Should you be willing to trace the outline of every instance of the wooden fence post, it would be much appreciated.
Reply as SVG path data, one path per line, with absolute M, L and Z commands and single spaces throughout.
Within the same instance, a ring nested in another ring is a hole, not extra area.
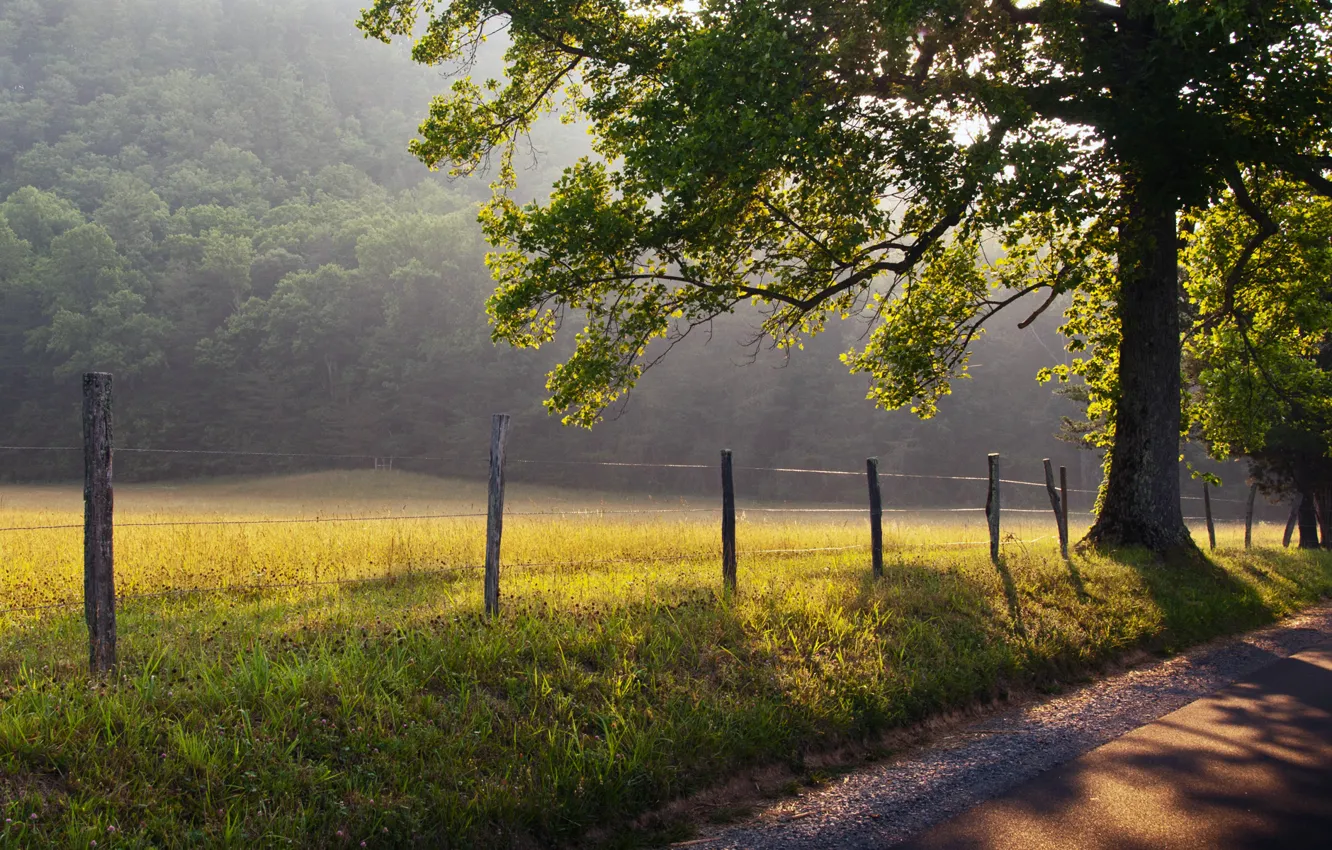
M 1062 554 L 1065 559 L 1069 558 L 1067 549 L 1069 506 L 1067 479 L 1067 472 L 1066 467 L 1061 465 L 1059 469 L 1060 490 L 1061 498 L 1061 519 L 1064 538 L 1061 545 L 1063 546 Z
M 1209 541 L 1209 549 L 1213 551 L 1216 547 L 1215 534 L 1210 497 L 1210 485 L 1204 480 L 1204 510 L 1206 525 Z
M 486 544 L 484 590 L 486 615 L 497 616 L 499 612 L 500 589 L 499 582 L 504 494 L 504 459 L 510 418 L 508 414 L 493 414 L 492 419 L 488 492 L 488 518 Z
M 722 449 L 721 455 L 722 499 L 722 552 L 723 584 L 726 592 L 732 593 L 736 590 L 737 578 L 736 528 L 735 511 L 735 499 L 732 466 L 732 452 L 728 449 Z
M 1251 485 L 1246 507 L 1244 548 L 1248 549 L 1252 547 L 1252 527 L 1255 501 L 1258 489 L 1257 482 Z
M 989 453 L 988 460 L 989 488 L 987 497 L 986 512 L 989 527 L 991 560 L 997 564 L 999 560 L 1000 520 L 999 453 Z
M 1068 536 L 1065 515 L 1060 494 L 1056 489 L 1051 461 L 1049 458 L 1044 458 L 1043 463 L 1047 491 L 1055 517 L 1062 558 L 1068 559 Z
M 881 578 L 883 574 L 882 507 L 880 485 L 878 475 L 878 458 L 867 458 L 867 468 L 871 529 L 872 565 L 872 573 L 875 578 Z
M 1283 548 L 1288 548 L 1297 522 L 1298 516 L 1299 499 L 1297 497 L 1293 502 L 1286 526 L 1283 535 L 1282 544 Z
M 90 671 L 94 675 L 108 672 L 116 666 L 116 636 L 113 546 L 112 427 L 112 375 L 108 373 L 85 373 L 83 377 L 83 420 L 85 483 L 84 493 L 85 513 L 85 617 L 89 631 Z

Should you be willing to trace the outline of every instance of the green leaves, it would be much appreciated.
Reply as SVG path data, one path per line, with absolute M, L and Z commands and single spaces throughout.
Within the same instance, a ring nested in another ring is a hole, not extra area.
M 35 338 L 44 341 L 46 351 L 65 359 L 53 370 L 56 377 L 67 378 L 92 369 L 110 370 L 116 374 L 132 379 L 153 368 L 162 366 L 165 360 L 165 347 L 172 325 L 167 319 L 152 315 L 147 311 L 144 297 L 128 290 L 121 290 L 110 294 L 83 312 L 75 312 L 61 308 L 52 316 L 49 328 L 41 330 Z
M 989 290 L 988 282 L 976 267 L 977 244 L 965 243 L 937 250 L 920 276 L 908 283 L 900 299 L 878 295 L 873 308 L 879 311 L 882 319 L 861 351 L 848 353 L 841 358 L 855 371 L 867 373 L 871 380 L 870 398 L 883 408 L 893 409 L 912 404 L 911 411 L 925 419 L 937 414 L 939 400 L 950 392 L 950 381 L 966 375 L 970 342 L 981 331 L 974 321 Z
M 1193 229 L 1184 256 L 1190 302 L 1199 320 L 1186 348 L 1196 385 L 1189 410 L 1199 432 L 1215 453 L 1259 454 L 1267 449 L 1273 431 L 1304 430 L 1320 436 L 1325 448 L 1332 445 L 1332 376 L 1328 354 L 1332 341 L 1332 306 L 1328 281 L 1332 279 L 1332 200 L 1314 196 L 1293 182 L 1253 174 L 1252 200 L 1268 212 L 1275 230 L 1241 266 L 1245 246 L 1261 226 L 1247 214 L 1233 193 L 1189 219 Z
M 989 318 L 1030 293 L 1067 307 L 1065 331 L 1083 357 L 1056 374 L 1085 380 L 1102 440 L 1110 440 L 1117 392 L 1116 231 L 1125 214 L 1119 189 L 1125 174 L 1135 174 L 1165 208 L 1205 207 L 1236 163 L 1262 163 L 1302 179 L 1323 173 L 1300 158 L 1329 151 L 1324 109 L 1331 97 L 1327 9 L 1316 3 L 1041 4 L 1024 8 L 981 1 L 809 4 L 754 0 L 701 3 L 529 0 L 514 3 L 378 0 L 358 24 L 369 37 L 413 37 L 413 58 L 459 72 L 451 91 L 435 99 L 412 150 L 428 164 L 468 173 L 498 155 L 495 197 L 482 214 L 497 289 L 488 306 L 494 338 L 527 348 L 550 343 L 566 320 L 578 324 L 573 355 L 549 374 L 550 408 L 589 426 L 654 363 L 653 340 L 676 341 L 696 325 L 754 302 L 760 334 L 777 347 L 799 347 L 836 317 L 868 321 L 868 345 L 843 357 L 850 368 L 870 375 L 875 402 L 932 416 L 952 379 L 965 375 L 968 345 Z M 519 141 L 545 112 L 587 122 L 600 158 L 568 168 L 546 203 L 513 201 L 512 157 Z M 502 28 L 509 39 L 502 82 L 468 78 L 480 43 Z M 975 269 L 983 240 L 1002 245 L 1004 254 L 984 272 Z

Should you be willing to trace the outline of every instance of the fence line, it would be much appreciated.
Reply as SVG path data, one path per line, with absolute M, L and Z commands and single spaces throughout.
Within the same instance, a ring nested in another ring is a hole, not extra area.
M 27 526 L 8 527 L 0 528 L 0 532 L 28 531 L 45 530 L 76 529 L 84 529 L 84 524 L 70 524 L 66 525 Z
M 336 459 L 372 459 L 391 458 L 395 461 L 446 461 L 452 459 L 438 456 L 400 456 L 389 454 L 325 454 L 317 453 L 222 450 L 159 449 L 151 448 L 118 448 L 118 452 L 148 454 L 231 456 L 269 457 Z
M 939 544 L 915 544 L 913 548 L 927 548 L 938 545 L 949 546 L 981 546 L 990 545 L 990 541 L 976 541 L 950 542 Z M 1049 539 L 1052 535 L 1044 535 L 1026 540 L 1012 539 L 1000 539 L 1000 545 L 1023 544 L 1038 542 L 1045 539 Z
M 556 465 L 622 467 L 641 468 L 684 469 L 714 469 L 711 465 L 699 464 L 657 463 L 595 461 L 564 461 L 521 459 L 507 459 L 507 463 L 513 463 L 529 465 Z
M 466 513 L 399 515 L 339 517 L 287 518 L 134 522 L 121 522 L 115 525 L 119 528 L 253 525 L 341 523 L 358 522 L 403 521 L 463 518 L 480 518 L 488 516 L 485 512 Z M 637 509 L 518 511 L 505 511 L 505 517 L 545 517 L 582 515 L 593 516 L 629 514 L 715 513 L 719 508 L 670 508 L 664 509 Z M 0 528 L 0 532 L 66 529 L 83 529 L 83 524 L 27 526 Z
M 485 512 L 465 513 L 332 517 L 319 517 L 133 522 L 116 522 L 117 528 L 191 527 L 308 524 L 409 521 L 487 517 Z M 505 517 L 544 517 L 687 514 L 694 513 L 718 513 L 719 507 L 699 508 L 585 509 L 534 511 L 505 511 Z M 813 514 L 844 513 L 865 514 L 864 508 L 736 507 L 738 513 L 809 513 Z M 883 508 L 883 514 L 957 513 L 984 512 L 984 508 L 921 508 Z M 0 527 L 0 533 L 45 530 L 63 530 L 84 529 L 84 523 L 51 525 Z M 1006 513 L 1048 514 L 1046 509 L 1005 508 Z M 1084 515 L 1094 515 L 1089 511 L 1069 511 Z M 1204 519 L 1200 517 L 1185 517 L 1185 519 Z M 1216 521 L 1242 521 L 1236 519 Z
M 429 569 L 410 569 L 384 575 L 297 582 L 251 583 L 174 588 L 155 592 L 116 595 L 116 603 L 181 596 L 254 592 L 264 590 L 353 585 L 373 583 L 389 583 L 405 579 L 434 576 L 452 572 L 484 570 L 484 564 L 465 563 L 445 565 Z M 704 560 L 716 557 L 716 551 L 659 556 L 557 561 L 503 563 L 503 567 L 510 570 L 560 567 L 583 567 L 613 564 L 674 563 Z M 754 549 L 738 550 L 738 556 L 817 553 L 822 552 L 861 551 L 871 548 L 869 543 L 844 546 Z M 83 601 L 66 601 L 56 603 L 0 609 L 0 615 L 33 611 L 77 608 L 83 605 Z M 988 541 L 967 541 L 939 544 L 900 544 L 890 548 L 899 551 L 937 546 L 966 546 L 987 545 Z M 1050 534 L 1027 540 L 1005 539 L 1002 544 L 1026 544 L 1048 539 Z
M 389 454 L 375 454 L 287 452 L 231 450 L 176 449 L 162 448 L 116 447 L 117 453 L 225 456 L 270 457 L 329 459 L 351 459 L 370 460 L 390 458 L 396 461 L 447 461 L 455 459 L 437 456 L 405 456 Z M 71 446 L 20 446 L 0 445 L 0 450 L 25 451 L 82 451 L 81 447 Z
M 505 563 L 501 557 L 502 525 L 504 517 L 552 517 L 721 513 L 721 554 L 724 594 L 736 592 L 737 558 L 872 550 L 875 578 L 880 577 L 883 548 L 882 514 L 985 513 L 989 532 L 989 541 L 959 541 L 925 546 L 990 546 L 990 557 L 998 565 L 1001 545 L 1036 543 L 1052 536 L 1044 535 L 1027 540 L 1001 535 L 1001 485 L 1043 488 L 1048 492 L 1056 524 L 1064 532 L 1069 511 L 1067 494 L 1097 492 L 1066 489 L 1065 467 L 1060 467 L 1061 488 L 1056 492 L 1050 461 L 1045 458 L 1045 482 L 1001 478 L 999 454 L 988 455 L 988 476 L 956 476 L 878 472 L 877 458 L 867 459 L 866 472 L 798 467 L 733 466 L 731 450 L 721 450 L 722 501 L 720 507 L 670 507 L 509 511 L 504 510 L 504 472 L 506 463 L 660 469 L 716 470 L 710 465 L 608 461 L 505 459 L 509 419 L 505 413 L 492 416 L 487 511 L 439 513 L 199 520 L 133 521 L 118 524 L 120 528 L 295 525 L 487 518 L 485 565 L 449 565 L 426 571 L 413 570 L 359 578 L 172 589 L 154 593 L 121 595 L 115 594 L 111 541 L 113 532 L 111 490 L 111 376 L 102 372 L 84 375 L 84 421 L 85 523 L 0 528 L 0 532 L 85 528 L 85 590 L 93 673 L 102 673 L 115 667 L 116 602 L 193 594 L 386 582 L 412 576 L 484 569 L 484 605 L 487 616 L 500 613 L 500 567 L 519 570 L 555 567 L 585 567 L 613 563 L 683 562 L 714 558 L 716 553 L 571 561 Z M 865 507 L 737 506 L 732 474 L 735 467 L 745 471 L 867 477 L 870 499 L 870 542 L 855 545 L 741 550 L 736 545 L 736 512 L 762 514 L 864 514 Z M 878 478 L 982 482 L 988 485 L 985 508 L 881 508 Z M 124 447 L 120 453 L 174 455 L 375 460 L 412 461 L 445 461 L 443 457 Z M 78 602 L 0 609 L 0 614 L 78 607 Z M 1204 485 L 1203 502 L 1207 506 L 1206 517 L 1185 517 L 1186 521 L 1207 520 L 1211 545 L 1215 547 L 1210 492 Z M 0 446 L 7 451 L 79 451 L 78 446 Z M 1046 514 L 1044 508 L 1007 508 L 1009 514 Z M 1251 509 L 1246 517 L 1246 548 L 1250 545 Z
M 288 452 L 118 447 L 117 453 L 224 456 L 305 458 L 339 460 L 356 459 L 360 460 L 427 461 L 445 462 L 457 459 L 439 456 L 375 454 Z M 510 459 L 506 463 L 534 465 L 590 466 L 636 468 L 712 470 L 712 465 L 702 464 L 567 460 Z M 736 470 L 860 477 L 865 473 L 858 471 L 791 467 L 735 466 Z M 916 473 L 896 473 L 879 471 L 879 477 L 886 477 L 927 480 L 983 482 L 990 480 L 984 476 L 959 476 Z M 23 451 L 82 451 L 79 446 L 26 446 L 0 445 L 0 450 Z M 1043 482 L 1001 478 L 999 483 L 1019 486 L 1046 487 Z M 1098 494 L 1096 489 L 1068 488 L 1069 493 Z M 1244 505 L 1245 500 L 1215 497 L 1211 500 Z M 1202 497 L 1181 495 L 1182 500 L 1203 501 Z

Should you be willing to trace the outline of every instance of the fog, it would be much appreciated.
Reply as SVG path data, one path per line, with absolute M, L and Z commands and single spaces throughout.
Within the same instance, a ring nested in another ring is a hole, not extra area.
M 1038 480 L 1043 456 L 1069 468 L 1071 486 L 1093 490 L 1099 482 L 1099 458 L 1055 437 L 1061 418 L 1082 411 L 1034 380 L 1037 369 L 1068 358 L 1051 314 L 1024 331 L 1007 315 L 976 345 L 972 379 L 958 382 L 933 421 L 872 407 L 863 377 L 850 375 L 837 359 L 865 330 L 854 321 L 836 325 L 792 356 L 746 345 L 758 317 L 742 313 L 686 340 L 597 429 L 565 429 L 542 408 L 544 375 L 568 350 L 568 338 L 540 351 L 512 351 L 490 343 L 482 306 L 490 286 L 474 212 L 488 194 L 488 174 L 459 180 L 426 171 L 404 149 L 431 96 L 449 83 L 441 71 L 413 66 L 402 50 L 364 41 L 353 27 L 359 2 L 252 0 L 29 0 L 0 6 L 0 299 L 0 442 L 13 446 L 73 445 L 79 440 L 79 373 L 101 369 L 116 374 L 116 443 L 124 447 L 395 457 L 397 467 L 440 475 L 481 475 L 491 413 L 514 415 L 510 452 L 515 459 L 710 464 L 728 447 L 739 465 L 859 469 L 873 455 L 887 472 L 951 476 L 985 475 L 987 452 L 1000 452 L 1007 476 Z M 370 463 L 366 458 L 277 458 L 218 454 L 125 457 L 117 472 L 128 480 L 242 474 Z M 669 493 L 713 485 L 711 477 L 660 470 L 534 464 L 512 474 L 548 483 Z M 565 164 L 589 150 L 582 128 L 543 122 L 521 162 L 519 197 L 540 197 Z M 77 456 L 5 452 L 0 476 L 13 480 L 62 480 L 78 476 Z M 850 498 L 864 483 L 810 483 L 754 473 L 744 485 L 783 497 Z M 941 481 L 903 479 L 891 496 L 926 504 L 975 500 L 975 492 Z M 1241 487 L 1242 469 L 1222 466 L 1229 490 Z

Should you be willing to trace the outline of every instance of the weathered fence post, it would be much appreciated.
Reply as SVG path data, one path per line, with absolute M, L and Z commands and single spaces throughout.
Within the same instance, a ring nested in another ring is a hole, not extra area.
M 1298 496 L 1292 503 L 1291 509 L 1283 535 L 1282 544 L 1283 548 L 1288 548 L 1298 519 L 1299 501 Z
M 1067 549 L 1069 506 L 1067 480 L 1067 472 L 1066 467 L 1061 465 L 1059 471 L 1061 502 L 1062 511 L 1061 518 L 1064 537 L 1061 543 L 1062 547 L 1062 554 L 1065 559 L 1069 558 Z
M 95 674 L 107 673 L 116 666 L 116 633 L 113 547 L 112 426 L 112 375 L 108 373 L 85 373 L 83 377 L 83 421 L 85 480 L 84 496 L 85 510 L 85 616 L 89 632 L 90 654 L 90 672 Z
M 1257 483 L 1253 483 L 1250 488 L 1246 508 L 1245 527 L 1244 548 L 1249 549 L 1252 545 L 1252 527 L 1255 501 L 1258 489 Z
M 505 451 L 510 418 L 508 414 L 493 414 L 492 419 L 488 492 L 488 515 L 485 562 L 484 593 L 486 614 L 493 616 L 499 614 L 500 587 L 499 582 L 504 494 L 504 469 Z
M 872 573 L 875 578 L 881 578 L 883 574 L 882 507 L 880 485 L 878 475 L 878 458 L 867 458 L 867 469 L 871 528 L 872 566 Z
M 1056 489 L 1051 461 L 1049 458 L 1044 458 L 1043 463 L 1047 491 L 1055 517 L 1062 558 L 1068 559 L 1068 535 L 1066 521 L 1066 516 L 1060 494 Z
M 730 449 L 722 449 L 721 455 L 722 499 L 722 560 L 724 589 L 728 592 L 735 592 L 737 583 L 737 568 L 735 500 L 732 466 L 732 454 Z
M 990 539 L 990 550 L 991 560 L 997 564 L 999 559 L 1000 511 L 999 453 L 989 453 L 988 458 L 989 485 L 986 507 Z
M 1210 485 L 1204 480 L 1204 497 L 1203 495 L 1205 520 L 1209 541 L 1209 549 L 1214 550 L 1216 545 L 1214 525 L 1211 507 L 1210 494 Z

